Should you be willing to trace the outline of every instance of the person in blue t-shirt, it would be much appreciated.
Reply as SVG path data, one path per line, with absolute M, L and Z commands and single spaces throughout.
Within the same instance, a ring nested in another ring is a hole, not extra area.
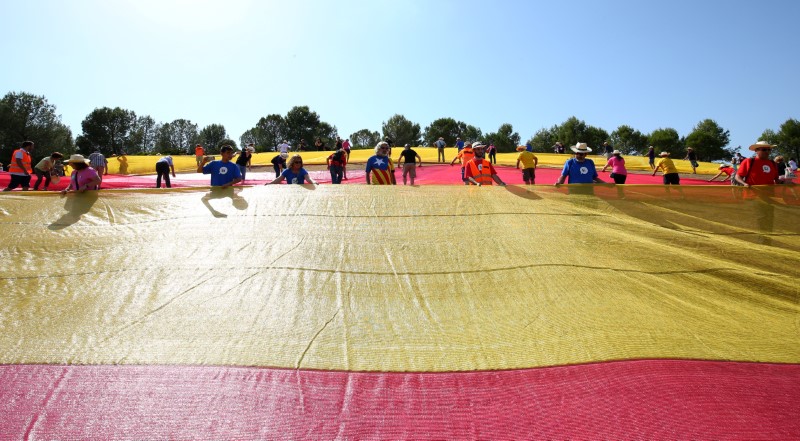
M 230 160 L 234 157 L 233 147 L 224 144 L 220 150 L 221 160 L 217 160 L 208 162 L 209 158 L 204 156 L 203 160 L 202 173 L 211 175 L 210 183 L 212 187 L 217 187 L 226 188 L 242 181 L 241 173 L 239 167 Z
M 278 184 L 285 180 L 288 184 L 301 184 L 309 183 L 314 185 L 318 185 L 310 176 L 308 172 L 303 167 L 303 162 L 302 158 L 298 153 L 289 159 L 287 168 L 274 180 L 266 183 L 263 185 Z
M 465 146 L 465 142 L 459 137 L 456 138 L 456 143 L 457 151 L 461 151 L 464 147 Z
M 592 151 L 586 143 L 579 143 L 570 149 L 575 153 L 575 157 L 567 160 L 559 178 L 555 185 L 563 184 L 569 176 L 569 184 L 580 184 L 603 183 L 605 182 L 599 179 L 593 160 L 585 158 L 587 154 Z

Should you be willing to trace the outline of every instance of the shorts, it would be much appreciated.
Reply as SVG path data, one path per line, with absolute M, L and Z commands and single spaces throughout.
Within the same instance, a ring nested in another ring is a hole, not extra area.
M 416 164 L 411 163 L 413 164 L 404 164 L 403 169 L 403 176 L 409 175 L 412 179 L 416 177 Z
M 690 160 L 690 162 L 693 168 L 695 168 L 699 167 L 699 166 L 698 162 L 694 160 Z
M 677 173 L 669 173 L 663 175 L 663 185 L 679 185 L 680 179 L 679 174 Z
M 611 173 L 610 176 L 614 181 L 615 184 L 625 184 L 627 176 L 628 175 L 624 174 Z
M 527 168 L 522 170 L 522 177 L 524 181 L 533 180 L 535 179 L 535 168 Z

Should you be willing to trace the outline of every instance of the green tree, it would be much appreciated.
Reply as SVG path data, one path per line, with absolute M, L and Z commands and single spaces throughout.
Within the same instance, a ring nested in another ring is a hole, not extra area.
M 779 139 L 778 135 L 774 130 L 770 129 L 766 129 L 758 139 L 760 141 L 765 141 L 773 145 L 777 145 L 779 143 Z
M 439 137 L 443 137 L 446 145 L 451 146 L 455 145 L 456 137 L 459 137 L 462 133 L 463 128 L 459 124 L 459 122 L 452 118 L 440 118 L 433 121 L 429 126 L 425 127 L 423 135 L 423 143 L 426 145 L 432 145 L 437 141 Z
M 204 146 L 215 146 L 219 147 L 222 140 L 229 141 L 227 133 L 224 126 L 220 124 L 210 124 L 202 129 L 198 134 L 197 140 L 196 142 L 201 144 Z M 233 144 L 227 143 L 233 146 L 237 145 L 234 142 Z
M 421 132 L 420 125 L 410 121 L 400 114 L 396 114 L 382 124 L 383 136 L 392 139 L 394 145 L 401 146 L 405 144 L 409 144 L 413 146 L 419 145 L 421 140 Z
M 577 117 L 572 116 L 559 126 L 557 135 L 558 141 L 561 141 L 564 146 L 568 148 L 580 142 L 588 142 L 588 128 L 585 122 L 576 118 Z
M 359 149 L 374 148 L 381 139 L 380 133 L 376 131 L 371 131 L 368 129 L 362 129 L 358 131 L 351 134 L 349 138 L 351 142 L 354 149 Z
M 157 139 L 158 150 L 163 154 L 188 154 L 193 153 L 193 149 L 190 153 L 190 151 L 198 139 L 197 125 L 186 119 L 178 119 L 170 123 L 166 123 L 161 126 Z M 206 146 L 207 149 L 212 146 Z
M 677 153 L 681 151 L 681 139 L 676 130 L 672 128 L 660 128 L 653 131 L 649 136 L 649 144 L 656 148 L 655 149 L 657 154 L 663 151 L 666 151 L 672 153 Z
M 550 128 L 542 128 L 537 131 L 532 138 L 528 140 L 532 147 L 534 152 L 546 153 L 545 152 L 551 153 L 555 150 L 553 147 L 558 140 L 559 142 L 559 126 L 555 125 Z
M 325 144 L 328 147 L 332 150 L 335 148 L 335 140 L 338 136 L 338 131 L 336 127 L 329 124 L 325 122 L 320 122 L 317 126 L 313 134 L 314 138 L 319 137 Z
M 82 151 L 86 153 L 98 149 L 105 155 L 120 154 L 124 152 L 126 146 L 130 145 L 129 137 L 137 119 L 135 112 L 117 107 L 113 108 L 104 107 L 94 109 L 81 123 L 83 133 L 79 137 L 77 142 Z
M 251 143 L 254 144 L 256 152 L 266 151 L 266 149 L 258 143 L 258 132 L 257 128 L 251 128 L 244 132 L 240 137 L 240 145 L 247 145 Z
M 585 142 L 594 149 L 592 150 L 602 155 L 602 144 L 605 142 L 609 142 L 610 138 L 608 134 L 604 129 L 589 125 L 586 130 L 585 139 L 580 142 Z
M 617 149 L 626 155 L 634 154 L 644 154 L 647 152 L 649 145 L 647 136 L 627 125 L 622 125 L 610 134 L 610 143 Z
M 481 129 L 471 125 L 460 122 L 458 123 L 461 127 L 461 139 L 472 141 L 481 140 L 485 137 L 482 133 Z M 486 136 L 488 137 L 488 133 Z
M 149 154 L 154 152 L 158 133 L 160 126 L 152 117 L 146 115 L 137 117 L 137 118 L 130 132 L 127 143 L 125 147 L 125 152 L 129 154 Z
M 778 152 L 790 158 L 800 159 L 800 121 L 793 119 L 789 119 L 780 126 L 778 134 Z
M 481 129 L 461 121 L 457 121 L 452 118 L 439 118 L 426 127 L 423 133 L 423 144 L 429 146 L 436 142 L 439 137 L 443 137 L 447 146 L 454 146 L 457 137 L 470 141 L 475 140 L 479 140 L 483 137 Z
M 729 131 L 722 128 L 713 119 L 705 119 L 697 124 L 689 135 L 685 138 L 685 146 L 693 148 L 699 160 L 712 161 L 716 160 L 727 159 L 731 157 L 734 149 L 725 149 L 730 140 Z
M 33 154 L 34 161 L 49 155 L 54 151 L 58 151 L 67 155 L 74 152 L 74 147 L 71 130 L 61 122 L 61 117 L 56 114 L 56 107 L 48 102 L 45 97 L 23 92 L 17 93 L 9 92 L 0 101 L 0 160 L 7 163 L 14 150 L 18 148 L 23 141 L 29 140 L 35 143 Z
M 290 145 L 297 145 L 301 140 L 305 140 L 309 145 L 313 145 L 313 140 L 318 136 L 319 127 L 321 120 L 318 114 L 310 110 L 308 106 L 294 106 L 287 114 L 285 118 L 285 132 L 283 137 L 288 140 Z M 323 139 L 328 145 L 330 140 Z
M 514 132 L 512 124 L 504 123 L 499 127 L 497 132 L 487 134 L 484 142 L 487 143 L 493 142 L 497 151 L 501 153 L 508 152 L 513 152 L 520 143 L 520 135 L 516 132 Z
M 260 118 L 253 131 L 254 138 L 253 142 L 256 146 L 257 151 L 269 151 L 274 147 L 281 143 L 284 139 L 288 138 L 287 133 L 288 130 L 286 120 L 280 114 L 271 114 L 267 116 Z M 242 145 L 245 145 L 244 140 Z

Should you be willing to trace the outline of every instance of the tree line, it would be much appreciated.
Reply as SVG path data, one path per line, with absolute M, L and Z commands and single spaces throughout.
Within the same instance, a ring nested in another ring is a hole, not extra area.
M 126 154 L 194 154 L 193 146 L 198 143 L 214 154 L 224 144 L 238 146 L 229 136 L 223 124 L 211 124 L 201 128 L 187 119 L 179 119 L 169 122 L 158 122 L 148 115 L 137 115 L 133 110 L 105 107 L 93 109 L 81 122 L 81 133 L 74 138 L 71 129 L 62 122 L 54 106 L 45 97 L 23 92 L 9 92 L 0 101 L 0 158 L 10 158 L 12 151 L 27 139 L 36 142 L 35 158 L 46 156 L 56 150 L 67 155 L 76 152 L 87 154 L 97 149 L 107 156 Z M 647 134 L 627 125 L 621 125 L 610 133 L 601 128 L 590 125 L 573 116 L 562 123 L 538 130 L 527 140 L 536 152 L 552 152 L 556 141 L 567 147 L 583 141 L 596 148 L 606 142 L 627 155 L 644 155 L 650 146 L 679 155 L 684 154 L 687 147 L 692 147 L 701 161 L 728 160 L 738 148 L 729 148 L 730 132 L 711 119 L 705 119 L 697 123 L 688 135 L 682 136 L 673 128 L 659 128 Z M 511 124 L 504 123 L 495 131 L 485 133 L 476 126 L 447 117 L 436 119 L 424 128 L 397 113 L 381 124 L 380 131 L 365 128 L 348 135 L 354 148 L 371 148 L 387 137 L 396 145 L 431 146 L 441 136 L 449 146 L 455 145 L 457 139 L 492 141 L 499 152 L 513 152 L 521 142 L 521 137 Z M 336 126 L 324 121 L 307 106 L 295 106 L 284 115 L 271 114 L 261 118 L 239 138 L 239 145 L 254 144 L 257 152 L 270 150 L 284 140 L 296 147 L 303 140 L 311 149 L 317 137 L 330 149 L 339 135 Z M 789 118 L 776 129 L 765 129 L 760 138 L 778 146 L 775 153 L 796 158 L 800 157 L 800 121 Z

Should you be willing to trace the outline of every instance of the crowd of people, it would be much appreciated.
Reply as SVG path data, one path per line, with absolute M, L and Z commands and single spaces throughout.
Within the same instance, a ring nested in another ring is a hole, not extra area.
M 32 175 L 37 177 L 32 189 L 48 190 L 50 184 L 64 176 L 64 165 L 71 167 L 70 183 L 63 192 L 81 192 L 100 189 L 108 166 L 106 159 L 98 149 L 86 158 L 79 154 L 72 155 L 65 162 L 61 153 L 55 152 L 32 167 L 31 153 L 36 145 L 31 141 L 26 141 L 13 153 L 9 166 L 10 182 L 3 191 L 10 191 L 18 187 L 28 191 Z M 787 163 L 781 155 L 770 159 L 774 146 L 764 141 L 759 141 L 748 148 L 755 153 L 753 157 L 745 158 L 738 152 L 732 159 L 730 164 L 719 165 L 719 173 L 707 181 L 711 182 L 721 176 L 733 185 L 746 186 L 791 183 L 797 172 L 797 161 L 792 157 Z M 377 144 L 364 169 L 366 183 L 373 185 L 396 185 L 395 162 L 402 171 L 403 185 L 415 185 L 416 169 L 422 166 L 422 157 L 406 143 L 397 159 L 393 162 L 391 140 L 387 138 Z M 200 143 L 194 149 L 199 173 L 210 175 L 210 186 L 225 188 L 245 181 L 255 149 L 252 143 L 239 153 L 230 145 L 221 146 L 219 159 L 208 155 Z M 449 162 L 451 166 L 459 162 L 461 179 L 464 185 L 506 185 L 499 177 L 495 168 L 496 161 L 494 145 L 478 141 L 469 142 L 456 138 L 457 155 Z M 555 185 L 605 183 L 599 176 L 594 161 L 587 156 L 593 151 L 587 144 L 580 142 L 569 148 L 575 154 L 565 161 Z M 291 146 L 285 140 L 274 148 L 278 153 L 271 161 L 276 177 L 266 184 L 318 184 L 303 166 L 303 158 L 296 153 L 290 157 Z M 327 157 L 326 164 L 333 184 L 338 184 L 347 179 L 347 167 L 350 156 L 350 142 L 337 137 L 335 150 Z M 664 185 L 680 185 L 680 176 L 669 152 L 660 152 L 656 164 L 654 147 L 649 147 L 648 157 L 653 177 L 661 171 Z M 622 154 L 605 143 L 601 151 L 608 160 L 600 172 L 604 172 L 610 167 L 613 184 L 625 184 L 628 174 Z M 538 160 L 530 144 L 518 147 L 516 169 L 521 169 L 522 179 L 526 184 L 535 184 Z M 173 159 L 168 155 L 156 160 L 156 188 L 161 188 L 162 179 L 167 188 L 171 188 L 170 175 L 176 177 Z M 440 137 L 434 145 L 437 149 L 437 162 L 444 162 L 444 140 Z M 684 160 L 689 160 L 694 174 L 699 164 L 691 146 Z

